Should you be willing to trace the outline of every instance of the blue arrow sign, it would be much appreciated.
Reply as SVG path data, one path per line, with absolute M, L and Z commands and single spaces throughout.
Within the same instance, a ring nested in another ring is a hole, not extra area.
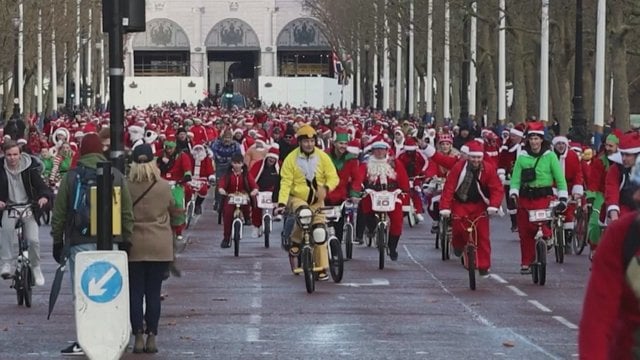
M 94 302 L 101 303 L 106 303 L 111 301 L 119 295 L 122 289 L 123 281 L 121 273 L 112 263 L 104 261 L 98 261 L 88 266 L 82 274 L 81 281 L 81 287 L 85 295 Z

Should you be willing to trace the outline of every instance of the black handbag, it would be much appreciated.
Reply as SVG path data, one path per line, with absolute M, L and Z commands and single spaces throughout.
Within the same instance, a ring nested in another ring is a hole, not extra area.
M 521 169 L 521 183 L 526 184 L 524 183 L 529 183 L 535 181 L 536 177 L 536 170 L 535 172 L 538 163 L 540 159 L 543 155 L 540 155 L 535 162 L 533 167 L 531 168 Z

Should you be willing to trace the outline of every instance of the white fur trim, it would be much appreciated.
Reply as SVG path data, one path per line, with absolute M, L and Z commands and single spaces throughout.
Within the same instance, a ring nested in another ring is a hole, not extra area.
M 640 153 L 640 147 L 635 147 L 637 148 L 621 149 L 620 148 L 620 153 L 625 154 L 636 154 Z
M 482 152 L 468 152 L 467 155 L 470 156 L 475 156 L 480 157 L 484 156 L 484 153 Z
M 357 155 L 361 152 L 360 148 L 353 146 L 348 146 L 346 150 L 350 153 L 356 155 Z
M 583 185 L 574 185 L 572 189 L 572 194 L 583 195 L 584 193 L 584 189 Z
M 519 189 L 510 189 L 509 194 L 509 196 L 513 196 L 514 195 L 519 196 Z
M 497 170 L 497 174 L 500 175 L 505 175 L 506 173 L 505 169 L 500 168 Z
M 408 151 L 415 151 L 417 150 L 417 146 L 406 146 L 406 144 L 403 148 L 403 150 Z
M 622 159 L 621 152 L 619 151 L 615 153 L 609 156 L 608 155 L 608 159 L 615 163 L 622 164 Z
M 460 149 L 460 152 L 463 154 L 468 155 L 469 149 L 470 148 L 466 145 L 462 145 Z
M 569 223 L 564 223 L 563 228 L 566 230 L 573 230 L 575 226 L 575 223 L 573 222 L 567 222 Z
M 510 134 L 515 135 L 520 137 L 524 137 L 524 133 L 521 131 L 515 128 L 512 128 L 509 132 Z
M 434 146 L 430 145 L 428 145 L 424 151 L 424 154 L 429 158 L 435 155 L 436 150 Z
M 557 136 L 552 139 L 552 145 L 555 145 L 559 143 L 564 143 L 568 145 L 569 141 L 567 137 L 563 136 Z
M 568 199 L 568 194 L 567 190 L 559 190 L 558 193 L 558 198 L 563 198 Z
M 529 135 L 533 135 L 533 134 L 542 136 L 543 138 L 544 136 L 544 131 L 532 130 L 530 130 L 526 133 Z
M 618 211 L 616 212 L 620 213 L 620 209 L 619 206 L 615 205 L 610 205 L 607 209 L 607 215 L 612 211 Z

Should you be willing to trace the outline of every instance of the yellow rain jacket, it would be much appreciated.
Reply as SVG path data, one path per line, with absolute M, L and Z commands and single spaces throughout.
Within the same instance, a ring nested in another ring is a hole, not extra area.
M 278 202 L 280 204 L 287 204 L 290 196 L 305 200 L 309 205 L 315 202 L 315 195 L 319 186 L 326 186 L 330 192 L 339 185 L 339 178 L 330 156 L 317 147 L 309 157 L 301 152 L 300 148 L 295 148 L 285 159 L 282 165 L 280 174 L 281 178 Z

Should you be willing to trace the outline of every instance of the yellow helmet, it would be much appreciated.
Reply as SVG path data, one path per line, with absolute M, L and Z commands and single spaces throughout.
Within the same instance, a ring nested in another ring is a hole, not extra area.
M 305 124 L 298 129 L 296 135 L 298 139 L 303 138 L 313 138 L 317 135 L 316 131 L 311 125 Z

